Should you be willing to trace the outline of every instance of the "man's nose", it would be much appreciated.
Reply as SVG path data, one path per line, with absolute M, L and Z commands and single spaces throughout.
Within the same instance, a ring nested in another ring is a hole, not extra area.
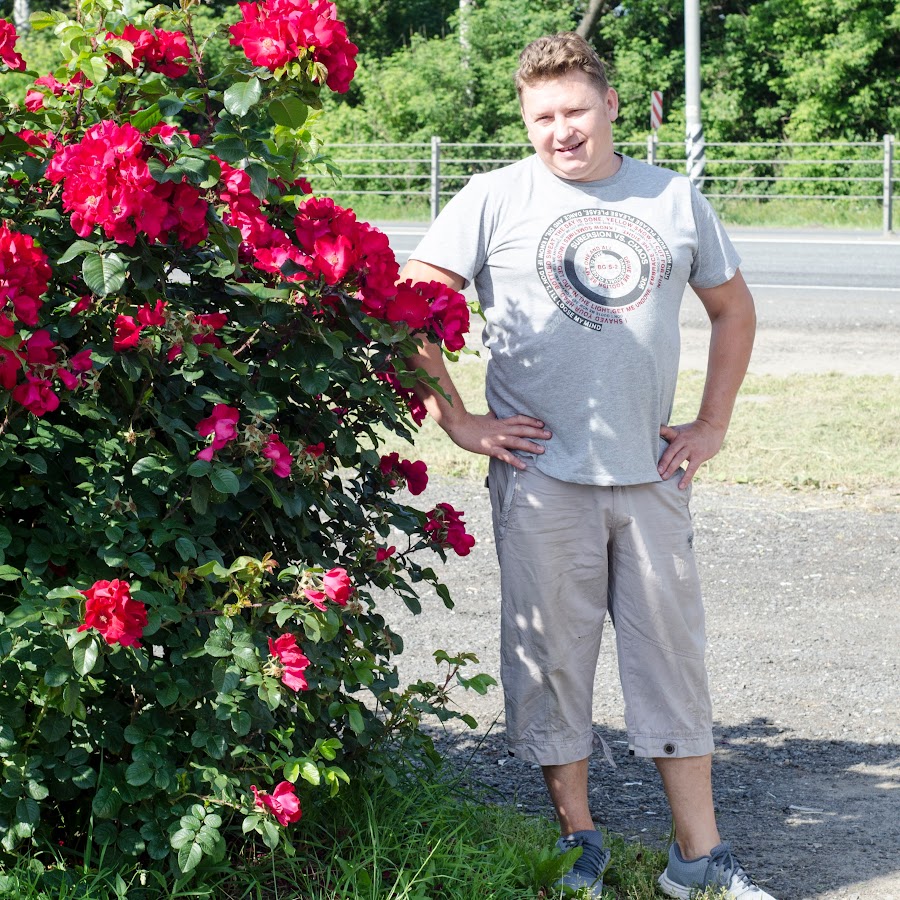
M 571 126 L 567 118 L 563 116 L 560 116 L 554 119 L 554 137 L 557 142 L 562 143 L 570 137 L 572 132 Z

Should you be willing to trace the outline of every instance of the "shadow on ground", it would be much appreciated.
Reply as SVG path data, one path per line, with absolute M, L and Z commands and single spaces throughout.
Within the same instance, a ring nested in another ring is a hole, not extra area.
M 797 737 L 767 719 L 759 718 L 742 724 L 716 728 L 714 775 L 717 813 L 723 837 L 731 841 L 748 870 L 780 900 L 829 894 L 856 896 L 858 882 L 890 880 L 900 875 L 900 743 L 874 744 L 849 740 L 814 740 Z M 658 848 L 666 846 L 672 821 L 653 762 L 628 755 L 625 733 L 605 729 L 602 733 L 616 765 L 610 765 L 601 749 L 593 754 L 590 769 L 590 797 L 593 819 L 602 827 Z M 433 735 L 462 789 L 485 802 L 513 804 L 523 812 L 552 817 L 539 768 L 508 756 L 502 725 L 497 724 L 485 735 L 436 730 Z M 869 894 L 889 900 L 891 892 Z

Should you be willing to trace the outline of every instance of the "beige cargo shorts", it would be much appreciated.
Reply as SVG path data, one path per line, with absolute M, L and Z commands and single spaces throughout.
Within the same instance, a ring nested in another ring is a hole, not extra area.
M 501 569 L 501 668 L 509 749 L 518 758 L 542 765 L 566 764 L 589 757 L 593 747 L 592 706 L 593 684 L 606 611 L 614 624 L 630 752 L 643 757 L 701 756 L 712 752 L 712 714 L 704 659 L 705 631 L 700 585 L 692 547 L 693 533 L 689 506 L 690 490 L 679 491 L 677 475 L 665 482 L 609 487 L 563 482 L 543 474 L 530 463 L 525 471 L 491 458 L 489 480 L 496 545 Z

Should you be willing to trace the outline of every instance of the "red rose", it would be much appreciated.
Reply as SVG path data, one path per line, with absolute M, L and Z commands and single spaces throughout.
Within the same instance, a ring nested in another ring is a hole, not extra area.
M 398 286 L 396 296 L 387 302 L 384 317 L 391 322 L 406 322 L 411 332 L 424 328 L 430 317 L 430 309 L 428 301 L 421 293 L 407 283 Z
M 271 795 L 265 792 L 258 791 L 255 785 L 251 785 L 255 800 L 254 801 L 255 806 L 272 813 L 280 825 L 284 826 L 300 820 L 302 816 L 299 800 L 296 795 L 294 786 L 290 782 L 282 781 L 275 789 Z
M 46 379 L 37 378 L 29 372 L 26 376 L 26 382 L 17 385 L 13 390 L 12 399 L 38 417 L 43 417 L 46 413 L 55 411 L 59 405 L 59 397 L 53 392 L 51 382 Z
M 80 592 L 87 598 L 86 605 L 85 621 L 77 630 L 84 631 L 91 628 L 97 629 L 109 644 L 119 644 L 123 646 L 139 646 L 138 642 L 148 622 L 146 608 L 142 602 L 134 600 L 130 594 L 130 586 L 128 582 L 115 579 L 111 581 L 102 580 L 95 582 L 91 588 Z
M 237 425 L 239 418 L 239 410 L 224 404 L 216 404 L 210 416 L 198 423 L 197 431 L 203 438 L 213 434 L 213 440 L 210 446 L 198 454 L 199 458 L 209 460 L 213 453 L 237 437 Z
M 425 532 L 436 545 L 452 549 L 460 556 L 467 556 L 475 542 L 475 538 L 466 532 L 461 512 L 457 511 L 448 503 L 440 503 L 433 510 L 426 514 Z
M 323 589 L 325 594 L 336 603 L 341 606 L 345 606 L 352 591 L 352 583 L 348 574 L 344 568 L 333 568 L 324 574 L 323 579 Z
M 294 691 L 306 690 L 309 686 L 304 673 L 309 664 L 309 660 L 297 645 L 295 635 L 288 633 L 284 633 L 275 640 L 269 639 L 269 647 L 270 653 L 281 665 L 281 681 L 289 688 Z
M 142 326 L 160 326 L 164 325 L 166 321 L 166 317 L 165 313 L 167 304 L 162 300 L 157 300 L 153 308 L 147 303 L 143 304 L 138 310 L 137 317 Z
M 27 68 L 25 61 L 15 49 L 15 44 L 18 38 L 14 25 L 4 19 L 0 19 L 0 59 L 10 70 L 17 71 L 23 71 Z
M 268 459 L 272 460 L 272 469 L 275 475 L 282 478 L 289 477 L 291 467 L 292 457 L 287 447 L 279 438 L 277 434 L 273 434 L 268 437 L 266 444 L 263 449 L 262 455 Z
M 116 333 L 113 343 L 113 349 L 117 352 L 121 352 L 136 347 L 140 340 L 140 336 L 143 326 L 138 324 L 133 317 L 119 314 L 116 319 L 115 327 Z

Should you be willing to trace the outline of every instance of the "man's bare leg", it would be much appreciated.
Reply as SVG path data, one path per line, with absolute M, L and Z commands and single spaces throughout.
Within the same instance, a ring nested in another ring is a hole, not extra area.
M 709 854 L 710 850 L 721 842 L 716 823 L 713 805 L 711 775 L 711 754 L 699 757 L 661 758 L 654 759 L 662 779 L 674 820 L 676 837 L 683 859 L 692 860 Z
M 544 778 L 559 820 L 561 835 L 566 836 L 578 831 L 595 829 L 588 806 L 588 758 L 573 763 L 542 767 Z

